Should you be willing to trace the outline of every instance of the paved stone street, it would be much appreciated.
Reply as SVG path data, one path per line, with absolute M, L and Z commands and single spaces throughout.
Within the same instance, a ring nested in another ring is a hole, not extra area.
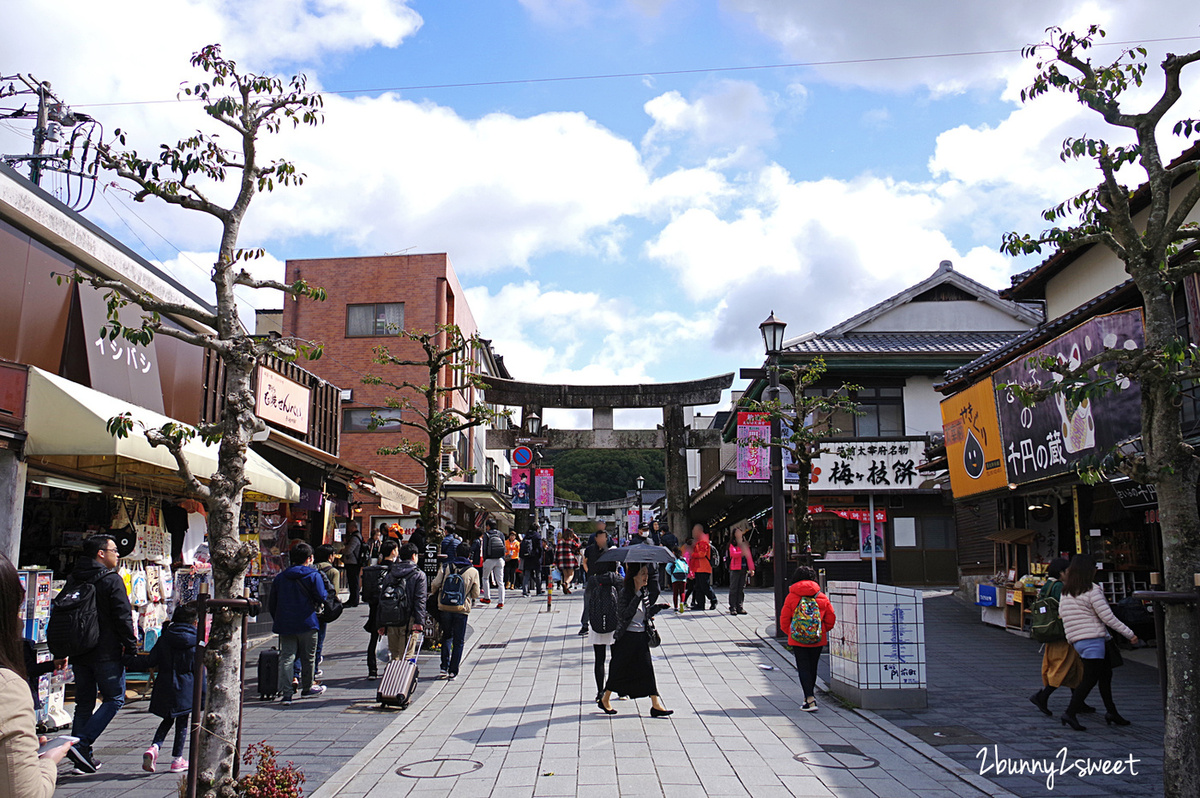
M 1036 712 L 1026 698 L 1038 684 L 1038 647 L 1029 641 L 978 624 L 976 612 L 946 596 L 926 599 L 931 688 L 928 711 L 874 713 L 849 710 L 827 696 L 819 713 L 801 713 L 791 656 L 762 636 L 773 602 L 769 591 L 754 591 L 746 597 L 750 615 L 734 618 L 720 611 L 661 615 L 664 645 L 654 654 L 659 685 L 673 719 L 650 719 L 648 701 L 613 701 L 619 713 L 609 719 L 595 707 L 591 647 L 577 634 L 582 595 L 555 598 L 555 612 L 546 614 L 544 601 L 511 597 L 503 610 L 481 605 L 472 613 L 462 674 L 455 682 L 436 682 L 437 654 L 423 654 L 421 683 L 410 711 L 378 710 L 373 703 L 375 683 L 365 680 L 363 609 L 351 610 L 331 628 L 326 645 L 326 695 L 285 708 L 251 699 L 246 703 L 246 742 L 267 739 L 307 773 L 306 793 L 319 798 L 404 795 L 605 796 L 745 795 L 907 798 L 911 796 L 1161 795 L 1161 723 L 1154 669 L 1131 663 L 1116 672 L 1117 702 L 1135 725 L 1120 730 L 1092 721 L 1086 734 L 1072 733 Z M 134 702 L 121 712 L 96 749 L 106 766 L 93 777 L 63 775 L 59 795 L 174 796 L 176 776 L 141 772 L 139 759 L 158 720 L 147 714 L 147 702 Z M 1072 758 L 1138 756 L 1146 766 L 1136 778 L 1060 776 L 1050 793 L 1041 777 L 980 778 L 976 753 L 995 742 L 1002 757 L 1052 757 L 1066 744 Z M 1067 700 L 1064 692 L 1051 700 L 1057 709 Z

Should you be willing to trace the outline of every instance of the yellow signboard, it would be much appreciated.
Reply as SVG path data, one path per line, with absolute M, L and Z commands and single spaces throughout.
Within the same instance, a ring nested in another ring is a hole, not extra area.
M 990 378 L 940 402 L 952 490 L 956 499 L 1005 487 L 1009 484 L 998 420 L 994 386 Z

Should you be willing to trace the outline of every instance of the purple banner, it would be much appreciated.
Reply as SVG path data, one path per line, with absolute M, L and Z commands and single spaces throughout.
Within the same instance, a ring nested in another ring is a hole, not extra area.
M 768 415 L 760 413 L 739 412 L 737 428 L 737 480 L 747 482 L 764 482 L 769 480 L 769 457 L 770 423 Z M 761 445 L 753 445 L 753 441 L 762 441 Z
M 1125 377 L 1119 388 L 1071 409 L 1062 395 L 1051 397 L 1030 407 L 1024 407 L 1011 390 L 1003 390 L 998 397 L 998 413 L 1009 478 L 1015 483 L 1024 483 L 1072 471 L 1078 462 L 1088 456 L 1105 456 L 1118 442 L 1141 433 L 1141 397 L 1138 383 Z M 995 373 L 995 384 L 1038 385 L 1050 379 L 1051 374 L 1029 363 L 1030 358 L 1054 357 L 1072 368 L 1106 349 L 1128 350 L 1141 348 L 1143 341 L 1143 322 L 1140 308 L 1094 318 L 1069 331 L 1046 345 L 1011 362 Z M 1105 370 L 1114 371 L 1112 363 Z

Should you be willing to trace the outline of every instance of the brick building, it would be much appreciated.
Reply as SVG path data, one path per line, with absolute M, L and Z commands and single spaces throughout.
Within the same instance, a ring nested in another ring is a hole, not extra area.
M 396 423 L 369 430 L 372 413 L 399 419 L 403 411 L 386 407 L 386 398 L 396 395 L 393 388 L 362 384 L 362 376 L 372 373 L 394 382 L 426 383 L 428 378 L 423 367 L 387 368 L 373 363 L 373 349 L 384 344 L 395 358 L 418 360 L 425 356 L 419 345 L 396 337 L 396 329 L 425 332 L 445 323 L 458 325 L 465 337 L 477 333 L 477 326 L 447 254 L 428 254 L 289 260 L 286 265 L 286 282 L 303 279 L 328 291 L 328 300 L 317 303 L 286 302 L 281 321 L 281 333 L 324 344 L 324 355 L 309 365 L 315 372 L 343 387 L 341 456 L 419 493 L 426 480 L 421 466 L 404 455 L 377 455 L 378 448 L 397 445 L 400 437 L 412 438 L 420 432 Z M 444 443 L 442 465 L 449 481 L 479 488 L 457 492 L 460 498 L 443 504 L 443 523 L 463 531 L 479 522 L 483 511 L 499 515 L 508 510 L 504 502 L 507 461 L 484 448 L 484 430 L 472 429 Z M 414 493 L 401 489 L 403 509 L 399 509 L 394 493 L 392 501 L 365 495 L 359 515 L 365 527 L 376 528 L 380 522 L 411 524 L 416 510 Z M 489 348 L 473 354 L 476 370 L 486 374 L 503 371 L 503 364 Z M 464 409 L 477 400 L 473 390 L 454 396 L 455 405 Z

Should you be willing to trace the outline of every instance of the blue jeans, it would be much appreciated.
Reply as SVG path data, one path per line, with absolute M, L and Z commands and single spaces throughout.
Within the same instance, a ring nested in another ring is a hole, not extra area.
M 83 662 L 72 661 L 76 688 L 75 709 L 71 735 L 80 739 L 80 745 L 90 750 L 92 745 L 125 703 L 125 669 L 123 663 L 115 661 Z M 98 692 L 102 702 L 98 710 L 95 706 Z
M 443 640 L 441 654 L 441 669 L 453 675 L 458 674 L 462 656 L 468 617 L 467 613 L 460 613 L 442 612 L 442 624 Z

